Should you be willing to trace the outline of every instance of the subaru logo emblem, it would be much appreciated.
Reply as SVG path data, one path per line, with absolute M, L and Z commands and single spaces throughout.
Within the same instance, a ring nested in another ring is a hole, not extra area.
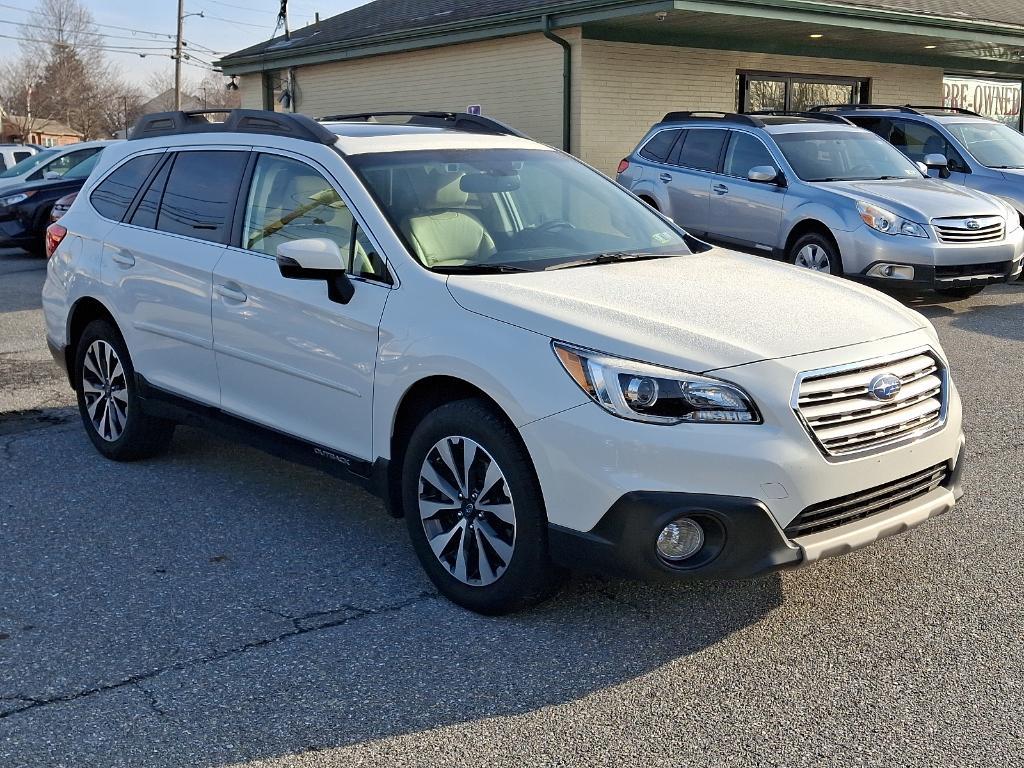
M 871 381 L 868 388 L 871 396 L 880 401 L 888 401 L 894 398 L 898 394 L 902 387 L 902 383 L 900 378 L 890 373 L 885 373 L 875 376 Z
M 978 230 L 981 226 L 980 222 L 976 219 L 973 218 L 965 220 L 965 225 L 967 229 L 972 230 Z

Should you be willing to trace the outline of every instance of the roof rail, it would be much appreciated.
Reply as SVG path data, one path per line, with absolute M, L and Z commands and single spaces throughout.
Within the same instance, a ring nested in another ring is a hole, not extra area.
M 148 114 L 140 117 L 128 136 L 130 140 L 195 133 L 248 133 L 284 136 L 330 145 L 335 143 L 337 136 L 307 116 L 299 114 L 247 109 L 211 109 L 209 110 L 175 111 Z M 226 118 L 221 122 L 210 121 L 206 115 L 224 114 Z
M 905 105 L 919 112 L 945 112 L 980 117 L 984 116 L 967 108 L 940 106 L 915 105 Z
M 764 127 L 764 122 L 750 115 L 715 111 L 672 111 L 664 115 L 661 122 L 671 122 L 695 120 L 705 120 L 719 122 L 733 123 L 757 127 Z
M 864 104 L 848 104 L 838 104 L 818 105 L 810 108 L 808 112 L 818 113 L 845 110 L 855 111 L 862 110 L 893 110 L 905 113 L 910 113 L 917 114 L 917 110 L 907 106 Z
M 744 113 L 753 116 L 768 116 L 799 117 L 824 122 L 840 123 L 848 125 L 854 125 L 851 121 L 841 115 L 824 112 L 794 111 L 780 110 L 758 110 Z
M 528 138 L 525 134 L 493 118 L 467 113 L 439 111 L 383 111 L 330 115 L 319 118 L 320 122 L 336 121 L 343 122 L 368 122 L 436 127 L 471 133 L 509 135 L 524 138 Z M 408 118 L 404 120 L 389 120 L 385 118 Z

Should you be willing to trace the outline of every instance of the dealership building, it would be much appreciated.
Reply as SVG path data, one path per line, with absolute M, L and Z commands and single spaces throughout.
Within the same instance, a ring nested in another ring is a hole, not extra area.
M 1022 129 L 1021 95 L 1024 78 L 1024 15 L 1020 2 L 1005 0 L 682 0 L 661 2 L 594 0 L 379 0 L 224 57 L 219 63 L 225 74 L 237 76 L 244 107 L 295 111 L 315 116 L 398 109 L 464 111 L 473 106 L 541 141 L 567 149 L 609 174 L 652 124 L 669 110 L 711 110 L 804 109 L 823 102 L 963 106 Z

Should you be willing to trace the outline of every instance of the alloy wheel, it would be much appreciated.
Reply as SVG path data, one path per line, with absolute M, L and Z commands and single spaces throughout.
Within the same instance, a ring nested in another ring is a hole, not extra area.
M 798 252 L 794 262 L 796 266 L 810 269 L 816 271 L 827 273 L 831 272 L 829 255 L 825 249 L 814 243 L 809 243 L 801 248 Z
M 420 472 L 418 495 L 419 513 L 429 546 L 443 567 L 460 582 L 473 586 L 486 586 L 495 582 L 506 572 L 514 551 L 516 532 L 515 508 L 505 476 L 495 459 L 477 442 L 462 436 L 448 436 L 434 444 L 423 461 Z
M 127 389 L 127 378 L 116 350 L 106 341 L 96 340 L 89 347 L 84 358 L 82 368 L 82 385 L 86 408 L 92 425 L 98 435 L 107 442 L 114 442 L 121 436 L 127 423 L 128 394 Z

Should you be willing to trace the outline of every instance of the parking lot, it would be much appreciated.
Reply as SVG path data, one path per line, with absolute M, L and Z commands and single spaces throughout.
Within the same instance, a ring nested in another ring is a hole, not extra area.
M 385 515 L 375 498 L 324 476 L 189 429 L 180 429 L 168 456 L 134 465 L 108 463 L 94 451 L 77 420 L 72 394 L 46 352 L 39 301 L 44 262 L 7 250 L 0 260 L 0 766 L 430 765 L 861 766 L 1020 766 L 1024 749 L 1024 570 L 1022 374 L 1024 370 L 1024 281 L 989 289 L 969 302 L 916 304 L 938 327 L 964 401 L 969 460 L 964 499 L 953 514 L 853 555 L 754 581 L 698 584 L 644 584 L 575 576 L 559 596 L 532 611 L 503 618 L 477 617 L 437 597 L 414 557 L 402 523 Z

